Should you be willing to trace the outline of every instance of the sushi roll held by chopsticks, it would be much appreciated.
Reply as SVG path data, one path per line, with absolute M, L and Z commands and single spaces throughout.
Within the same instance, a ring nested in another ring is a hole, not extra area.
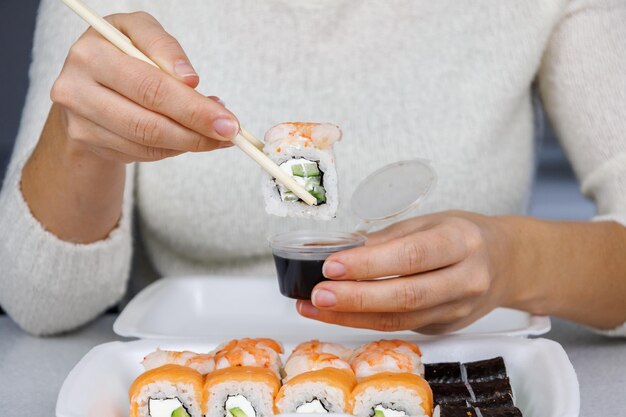
M 300 200 L 296 195 L 274 179 L 268 176 L 264 184 L 264 196 L 266 204 L 266 211 L 271 214 L 283 217 L 297 217 L 329 220 L 335 217 L 338 206 L 337 175 L 333 150 L 333 145 L 342 138 L 342 133 L 338 126 L 327 123 L 281 123 L 271 128 L 265 135 L 264 153 L 286 173 L 291 176 L 311 194 L 316 198 L 317 202 L 316 206 L 310 206 Z

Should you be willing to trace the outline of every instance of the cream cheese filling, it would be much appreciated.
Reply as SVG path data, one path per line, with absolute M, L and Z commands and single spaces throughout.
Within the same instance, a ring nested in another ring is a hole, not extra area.
M 322 403 L 318 398 L 313 400 L 302 404 L 296 408 L 296 413 L 305 413 L 314 414 L 329 413 L 325 408 Z
M 239 408 L 245 413 L 247 417 L 256 417 L 256 413 L 251 403 L 247 398 L 242 395 L 233 395 L 228 397 L 225 404 L 225 408 L 227 413 L 227 417 L 238 417 L 233 415 L 229 410 L 235 408 Z
M 402 417 L 406 416 L 406 412 L 404 411 L 395 410 L 390 408 L 384 407 L 380 404 L 376 406 L 375 406 L 374 410 L 382 412 L 384 415 L 384 417 Z
M 281 170 L 290 176 L 300 185 L 308 191 L 310 191 L 316 185 L 322 186 L 321 181 L 321 176 L 317 176 L 303 177 L 294 175 L 292 170 L 293 166 L 311 164 L 315 164 L 319 171 L 319 162 L 309 160 L 305 158 L 292 158 L 280 164 L 279 166 Z M 300 201 L 298 197 L 296 196 L 288 189 L 284 185 L 277 181 L 276 183 L 279 191 L 280 196 L 282 201 Z M 319 172 L 323 175 L 323 172 Z
M 149 398 L 149 413 L 150 417 L 171 417 L 173 411 L 183 406 L 178 398 L 155 399 Z

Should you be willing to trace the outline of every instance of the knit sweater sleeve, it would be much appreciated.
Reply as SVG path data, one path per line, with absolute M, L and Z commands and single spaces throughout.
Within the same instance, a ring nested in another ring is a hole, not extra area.
M 10 317 L 27 332 L 38 335 L 47 335 L 70 330 L 89 321 L 117 302 L 124 294 L 129 274 L 131 253 L 131 228 L 133 167 L 129 165 L 121 221 L 106 239 L 90 244 L 74 244 L 60 239 L 45 229 L 31 213 L 20 189 L 20 183 L 23 166 L 35 147 L 50 108 L 49 91 L 61 69 L 69 47 L 86 27 L 57 0 L 42 0 L 36 26 L 32 62 L 29 73 L 30 85 L 17 139 L 0 197 L 0 230 L 2 234 L 0 241 L 0 304 Z
M 626 75 L 626 0 L 573 0 L 553 33 L 544 57 L 539 76 L 540 90 L 546 110 L 578 177 L 583 193 L 595 202 L 597 209 L 596 221 L 614 221 L 626 226 Z M 604 334 L 626 336 L 626 324 Z

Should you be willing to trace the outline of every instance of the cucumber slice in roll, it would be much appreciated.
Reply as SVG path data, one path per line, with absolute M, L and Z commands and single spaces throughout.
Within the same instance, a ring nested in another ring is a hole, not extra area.
M 171 417 L 190 417 L 190 416 L 183 407 L 179 407 L 172 412 Z
M 231 408 L 227 411 L 234 417 L 248 417 L 247 415 L 241 408 L 237 407 L 232 407 L 234 408 Z
M 292 167 L 292 175 L 300 177 L 309 177 L 320 176 L 320 172 L 317 163 L 313 162 L 309 163 L 305 163 L 294 165 Z
M 326 201 L 326 192 L 323 186 L 319 186 L 317 185 L 313 187 L 313 188 L 310 192 L 317 200 L 318 205 L 319 204 L 327 202 Z
M 310 177 L 306 178 L 305 183 L 305 189 L 309 192 L 313 190 L 314 186 L 320 186 L 321 184 L 321 179 L 318 175 L 317 177 Z
M 290 191 L 286 191 L 283 195 L 283 201 L 288 202 L 295 202 L 299 200 L 299 196 L 298 198 L 294 193 Z

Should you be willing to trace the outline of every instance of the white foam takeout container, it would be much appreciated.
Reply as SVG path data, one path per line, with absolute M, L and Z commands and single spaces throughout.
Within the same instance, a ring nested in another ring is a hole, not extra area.
M 144 371 L 140 363 L 143 357 L 157 348 L 206 352 L 230 338 L 263 336 L 276 338 L 283 343 L 287 354 L 300 342 L 316 338 L 354 346 L 381 338 L 398 338 L 415 341 L 422 349 L 424 362 L 460 361 L 465 362 L 500 356 L 504 357 L 517 405 L 525 417 L 576 417 L 579 413 L 579 389 L 575 372 L 564 350 L 558 343 L 543 339 L 529 339 L 522 336 L 542 334 L 550 329 L 549 319 L 512 310 L 500 309 L 456 334 L 438 337 L 429 337 L 410 332 L 386 333 L 328 325 L 302 318 L 295 312 L 294 301 L 280 296 L 275 278 L 207 276 L 162 279 L 148 287 L 130 302 L 115 322 L 114 329 L 118 335 L 143 339 L 129 342 L 112 342 L 97 346 L 85 355 L 65 379 L 57 400 L 56 417 L 124 417 L 128 415 L 129 405 L 127 391 L 133 380 Z
M 139 293 L 124 309 L 114 324 L 114 331 L 121 336 L 142 338 L 222 340 L 226 338 L 243 337 L 306 338 L 320 337 L 331 340 L 336 337 L 360 337 L 381 338 L 386 334 L 357 329 L 352 329 L 318 322 L 303 318 L 295 311 L 295 301 L 279 295 L 277 277 L 203 276 L 160 279 Z M 457 333 L 462 334 L 496 334 L 514 336 L 541 335 L 551 330 L 549 317 L 533 316 L 524 312 L 508 309 L 499 309 Z M 415 333 L 407 331 L 393 334 L 414 337 Z

